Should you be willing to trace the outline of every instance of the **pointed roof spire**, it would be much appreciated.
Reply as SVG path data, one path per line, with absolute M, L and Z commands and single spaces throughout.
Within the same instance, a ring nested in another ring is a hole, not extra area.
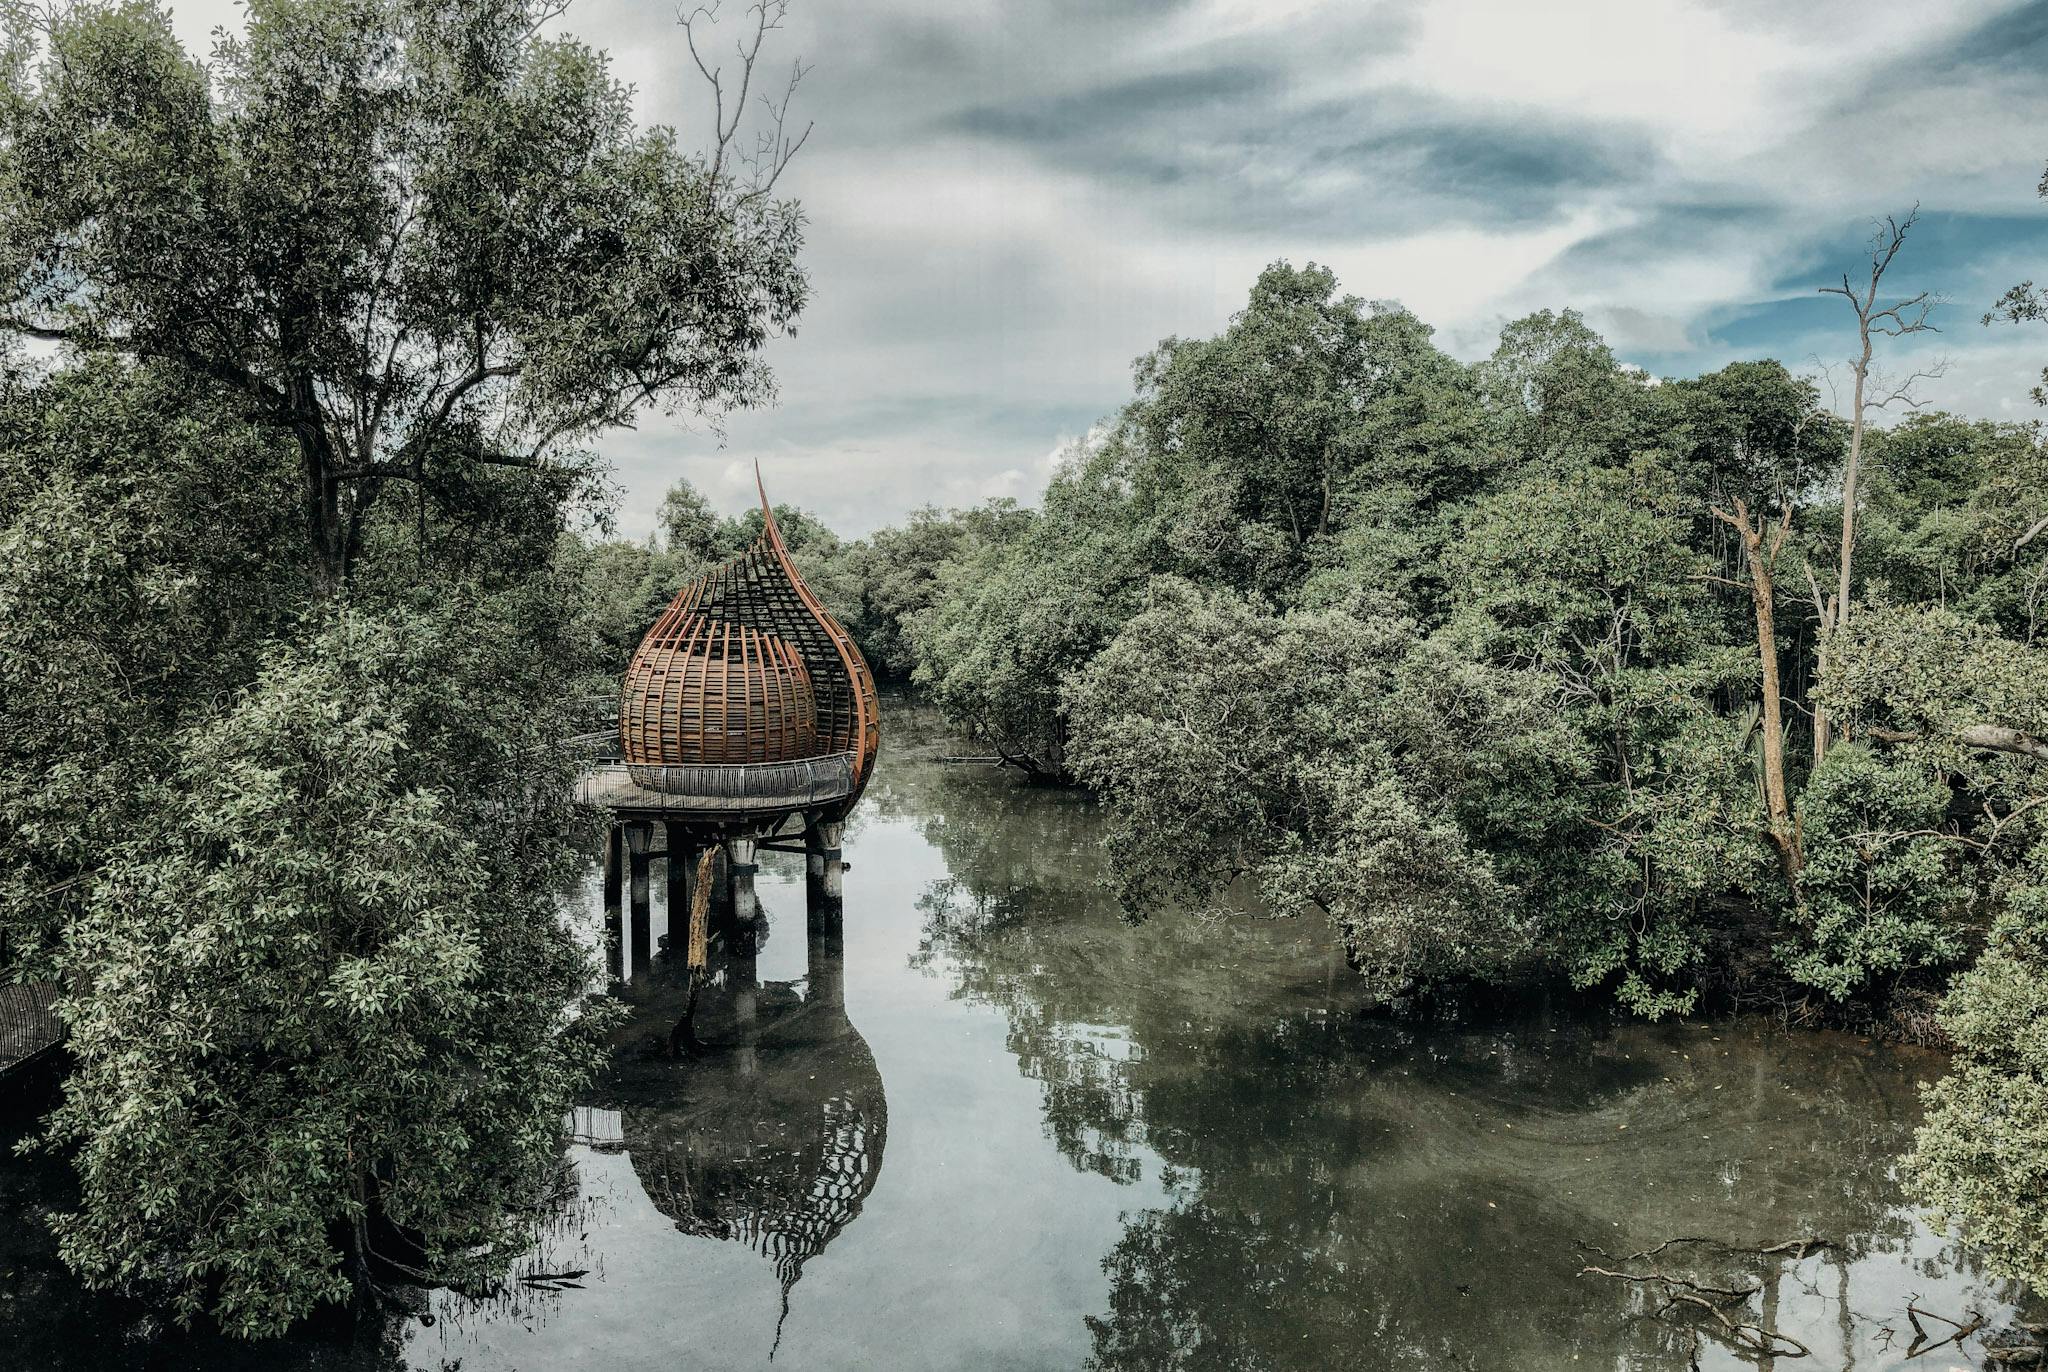
M 764 533 L 772 546 L 786 551 L 786 546 L 775 517 L 772 506 L 766 494 L 758 457 L 755 464 L 757 491 L 759 495 L 764 519 Z

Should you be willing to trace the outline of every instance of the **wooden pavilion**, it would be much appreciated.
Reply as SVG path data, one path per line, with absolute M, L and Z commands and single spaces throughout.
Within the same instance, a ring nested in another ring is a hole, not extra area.
M 649 861 L 665 851 L 671 919 L 687 905 L 691 880 L 700 868 L 715 885 L 711 902 L 742 925 L 755 914 L 751 880 L 758 848 L 793 848 L 800 836 L 812 876 L 838 894 L 843 823 L 871 777 L 880 741 L 878 698 L 872 674 L 850 636 L 819 601 L 796 568 L 757 471 L 763 533 L 743 554 L 685 586 L 648 631 L 627 669 L 618 708 L 618 759 L 588 768 L 579 783 L 579 798 L 609 811 L 615 820 L 607 852 L 607 912 L 620 911 L 622 884 L 630 882 L 632 966 L 643 967 L 650 953 Z M 619 973 L 623 950 L 614 944 L 613 969 Z

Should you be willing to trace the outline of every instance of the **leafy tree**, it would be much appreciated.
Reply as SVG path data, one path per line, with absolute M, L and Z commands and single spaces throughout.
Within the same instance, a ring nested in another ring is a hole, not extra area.
M 1067 714 L 1059 692 L 1065 677 L 1087 665 L 1135 606 L 1143 576 L 1132 567 L 1120 449 L 1100 448 L 1075 452 L 1047 488 L 1044 510 L 1008 541 L 986 545 L 963 562 L 947 564 L 939 574 L 945 588 L 911 630 L 917 664 L 913 680 L 1007 763 L 1044 779 L 1066 778 Z
M 2035 527 L 2048 517 L 2048 458 L 2038 426 L 1973 422 L 1942 413 L 1921 413 L 1873 437 L 1867 502 L 1860 518 L 1858 564 L 1863 582 L 1892 602 L 1950 604 L 2027 642 L 2037 638 L 2048 612 L 2048 545 Z
M 588 544 L 570 534 L 563 536 L 562 559 L 565 573 L 576 578 L 583 595 L 581 626 L 585 637 L 584 664 L 590 683 L 588 694 L 601 695 L 615 692 L 633 653 L 657 618 L 700 566 L 684 557 L 641 544 L 612 540 Z
M 807 558 L 823 563 L 839 551 L 842 540 L 815 514 L 794 506 L 778 504 L 774 508 L 777 526 L 792 554 L 801 560 Z M 713 543 L 714 555 L 721 559 L 739 555 L 761 537 L 765 529 L 765 520 L 759 508 L 750 507 L 738 516 L 721 519 Z
M 1505 325 L 1495 352 L 1476 369 L 1476 382 L 1510 449 L 1523 461 L 1570 455 L 1575 461 L 1624 462 L 1654 431 L 1649 420 L 1658 402 L 1645 374 L 1622 368 L 1607 345 L 1576 311 L 1543 311 Z
M 165 758 L 171 736 L 253 675 L 271 636 L 288 630 L 305 597 L 305 579 L 294 571 L 297 531 L 290 518 L 292 471 L 282 443 L 243 422 L 237 405 L 194 396 L 163 369 L 102 357 L 48 374 L 10 358 L 0 379 L 0 432 L 9 459 L 0 465 L 0 788 L 0 820 L 8 860 L 0 877 L 0 931 L 26 975 L 49 975 L 62 926 L 82 895 L 98 857 L 126 835 L 141 807 L 134 786 Z
M 1840 1000 L 1886 976 L 1892 986 L 1922 968 L 1951 966 L 1967 952 L 1973 892 L 1953 836 L 1942 832 L 1950 799 L 1948 780 L 1905 762 L 1881 759 L 1857 745 L 1833 748 L 1800 794 L 1804 858 L 1795 917 L 1802 933 L 1785 948 L 1793 977 Z
M 1429 344 L 1429 329 L 1404 309 L 1335 296 L 1335 276 L 1325 267 L 1294 268 L 1283 262 L 1268 267 L 1253 286 L 1248 304 L 1214 340 L 1168 339 L 1136 364 L 1137 395 L 1123 416 L 1115 441 L 1127 451 L 1138 535 L 1134 549 L 1151 569 L 1283 596 L 1299 582 L 1320 543 L 1340 531 L 1349 505 L 1373 490 L 1398 483 L 1423 507 L 1467 489 L 1486 460 L 1468 426 L 1421 422 L 1469 392 L 1462 368 Z
M 1535 684 L 1454 659 L 1417 642 L 1412 623 L 1367 600 L 1336 610 L 1276 617 L 1235 598 L 1162 579 L 1149 587 L 1147 606 L 1067 689 L 1074 770 L 1116 802 L 1110 846 L 1119 892 L 1128 909 L 1212 899 L 1241 877 L 1277 910 L 1320 909 L 1341 928 L 1353 957 L 1385 994 L 1396 994 L 1445 977 L 1502 972 L 1527 954 L 1531 927 L 1476 823 L 1492 788 L 1551 794 L 1576 753 Z
M 298 450 L 297 500 L 312 564 L 326 585 L 338 586 L 361 551 L 367 519 L 394 487 L 430 490 L 485 463 L 548 475 L 580 464 L 578 444 L 651 404 L 715 410 L 762 399 L 769 382 L 756 350 L 804 304 L 797 210 L 676 144 L 672 131 L 634 127 L 629 91 L 588 46 L 535 34 L 545 9 L 532 0 L 413 4 L 389 0 L 265 0 L 205 68 L 178 48 L 165 13 L 138 0 L 60 10 L 38 46 L 18 26 L 9 43 L 0 112 L 0 272 L 15 333 L 161 361 L 236 398 Z
M 1004 546 L 1029 526 L 1030 517 L 1013 499 L 1001 498 L 967 510 L 942 511 L 929 506 L 913 511 L 903 525 L 880 530 L 869 538 L 846 547 L 839 572 L 857 587 L 858 606 L 846 623 L 878 677 L 908 681 L 918 665 L 913 628 L 941 596 L 943 569 L 974 557 L 986 548 Z
M 160 9 L 127 0 L 11 15 L 0 87 L 0 313 L 8 334 L 57 342 L 60 362 L 47 377 L 9 358 L 0 413 L 15 461 L 0 467 L 1 744 L 9 859 L 0 908 L 29 973 L 62 978 L 76 1064 L 45 1138 L 77 1162 L 82 1205 L 62 1220 L 65 1257 L 92 1283 L 168 1286 L 182 1318 L 206 1312 L 240 1333 L 269 1333 L 378 1270 L 457 1280 L 505 1257 L 587 1057 L 584 958 L 555 914 L 579 828 L 555 740 L 595 639 L 563 511 L 588 492 L 588 438 L 651 404 L 714 412 L 767 394 L 758 346 L 804 303 L 797 209 L 771 196 L 780 153 L 747 177 L 725 122 L 707 154 L 684 152 L 667 129 L 639 130 L 602 53 L 536 32 L 548 6 L 365 0 L 263 0 L 205 68 L 180 50 Z
M 663 549 L 672 556 L 685 558 L 697 562 L 711 562 L 717 560 L 723 550 L 719 518 L 705 497 L 688 480 L 678 479 L 665 493 L 657 518 Z
M 1703 560 L 1685 542 L 1691 524 L 1671 478 L 1648 458 L 1628 468 L 1566 464 L 1556 457 L 1533 465 L 1513 483 L 1472 503 L 1445 558 L 1451 616 L 1444 631 L 1447 650 L 1531 677 L 1527 690 L 1555 700 L 1586 766 L 1554 795 L 1504 788 L 1487 810 L 1498 815 L 1538 806 L 1541 813 L 1488 836 L 1503 870 L 1540 912 L 1546 945 L 1581 986 L 1616 978 L 1623 1001 L 1650 1014 L 1690 1007 L 1711 931 L 1700 909 L 1756 879 L 1740 730 L 1715 716 L 1713 697 L 1743 682 L 1742 659 L 1725 644 L 1713 606 L 1700 594 Z
M 588 968 L 559 928 L 555 894 L 576 868 L 562 841 L 568 778 L 555 775 L 552 800 L 501 759 L 547 737 L 546 717 L 483 723 L 459 708 L 482 690 L 536 685 L 515 607 L 488 603 L 383 622 L 344 614 L 302 648 L 279 650 L 236 704 L 177 738 L 175 770 L 144 782 L 140 811 L 66 931 L 69 961 L 86 982 L 67 1010 L 78 1066 L 46 1137 L 76 1147 L 84 1204 L 59 1222 L 65 1258 L 89 1284 L 164 1280 L 183 1320 L 207 1310 L 235 1333 L 274 1333 L 318 1301 L 341 1300 L 372 1257 L 404 1271 L 414 1257 L 384 1226 L 424 1249 L 421 1275 L 483 1277 L 518 1250 L 543 1171 L 557 1151 L 563 1100 L 593 1062 L 592 1019 L 564 1030 L 559 1010 L 580 996 Z M 466 766 L 496 773 L 450 788 L 448 771 Z
M 1957 1051 L 1951 1072 L 1925 1089 L 1927 1112 L 1907 1167 L 1908 1175 L 1940 1219 L 1955 1222 L 1998 1271 L 2024 1281 L 2038 1291 L 2048 1289 L 2048 1111 L 2048 843 L 2037 843 L 2030 855 L 2000 884 L 1991 941 L 1976 965 L 1957 979 L 1944 1002 L 1942 1023 Z

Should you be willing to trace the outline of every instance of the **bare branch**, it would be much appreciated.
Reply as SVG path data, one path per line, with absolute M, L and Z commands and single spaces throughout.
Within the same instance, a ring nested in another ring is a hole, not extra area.
M 737 144 L 752 94 L 756 72 L 768 35 L 784 27 L 789 0 L 753 0 L 747 11 L 753 20 L 752 31 L 733 45 L 739 66 L 736 82 L 728 89 L 723 66 L 710 63 L 700 42 L 700 25 L 707 29 L 717 22 L 720 4 L 714 1 L 677 14 L 691 57 L 713 96 L 714 112 L 707 191 L 716 196 L 734 162 L 746 168 L 746 184 L 736 203 L 743 204 L 767 196 L 788 164 L 805 143 L 813 127 L 808 123 L 794 139 L 788 135 L 790 107 L 798 87 L 811 69 L 800 61 L 792 63 L 791 72 L 779 98 L 763 94 L 757 97 L 766 115 L 766 126 L 754 139 L 751 149 Z
M 29 321 L 12 317 L 0 318 L 0 329 L 26 337 L 43 341 L 60 342 L 73 341 L 79 337 L 73 330 L 36 324 Z M 115 346 L 120 346 L 121 340 L 107 340 Z
M 2048 516 L 2044 516 L 2034 524 L 2015 541 L 2012 551 L 2015 555 L 2030 542 L 2048 528 Z

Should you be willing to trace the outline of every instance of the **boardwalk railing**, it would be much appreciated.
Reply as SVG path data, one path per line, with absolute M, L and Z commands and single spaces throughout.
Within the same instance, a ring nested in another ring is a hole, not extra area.
M 56 1012 L 57 983 L 50 981 L 20 983 L 0 981 L 0 1078 L 56 1046 L 63 1036 L 63 1025 Z
M 846 798 L 853 790 L 856 756 L 851 751 L 789 761 L 722 765 L 636 765 L 617 762 L 596 763 L 586 768 L 578 784 L 578 797 L 585 803 L 634 812 L 742 815 L 802 809 Z

